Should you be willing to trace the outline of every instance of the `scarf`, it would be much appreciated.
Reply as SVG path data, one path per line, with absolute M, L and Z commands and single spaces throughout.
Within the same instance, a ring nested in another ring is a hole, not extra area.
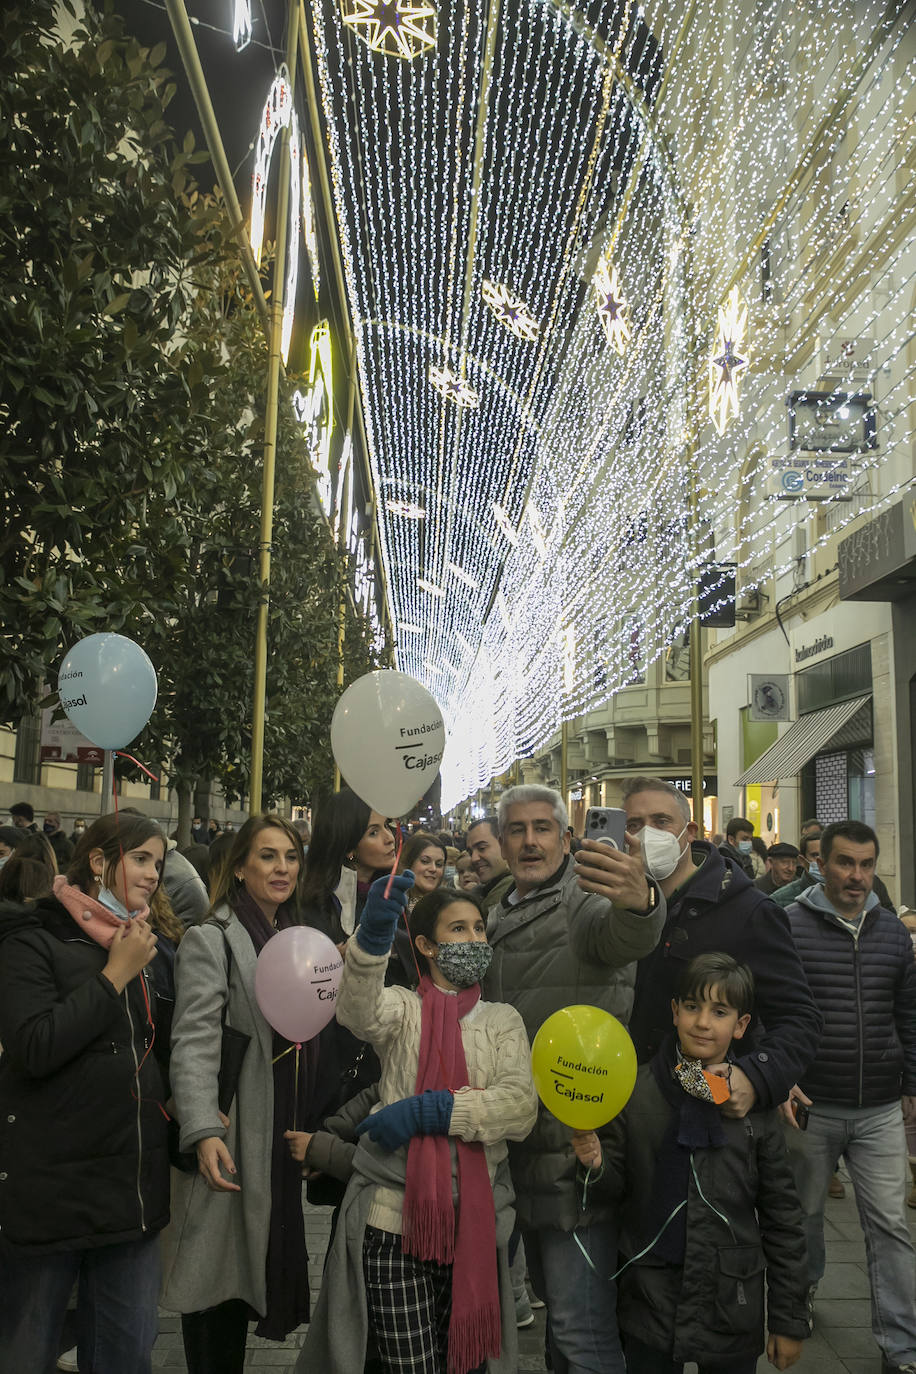
M 404 1253 L 452 1266 L 452 1300 L 448 1344 L 448 1374 L 463 1374 L 500 1352 L 500 1312 L 497 1268 L 494 1201 L 483 1144 L 455 1139 L 458 1182 L 457 1225 L 453 1201 L 450 1139 L 446 1136 L 413 1136 L 408 1149 L 404 1198 L 402 1244 Z M 445 1088 L 452 1090 L 470 1086 L 459 1023 L 480 998 L 479 984 L 453 995 L 445 994 L 424 975 L 417 990 L 422 1002 L 421 1028 L 416 1093 Z
M 317 1123 L 313 1110 L 318 1059 L 318 1037 L 302 1045 L 296 1095 L 295 1050 L 289 1052 L 289 1043 L 275 1031 L 273 1035 L 273 1073 L 274 1103 L 271 1160 L 271 1199 L 266 1266 L 266 1313 L 259 1319 L 255 1335 L 281 1341 L 296 1327 L 308 1321 L 310 1312 L 308 1260 L 301 1200 L 302 1189 L 301 1166 L 292 1159 L 284 1135 L 296 1119 L 299 1130 L 314 1130 Z M 249 936 L 257 955 L 277 931 L 298 924 L 294 910 L 284 905 L 277 909 L 276 930 L 243 884 L 230 895 L 230 905 Z
M 671 1119 L 660 1144 L 646 1219 L 646 1235 L 650 1239 L 661 1231 L 651 1253 L 667 1263 L 678 1265 L 683 1263 L 686 1245 L 686 1206 L 672 1216 L 679 1204 L 686 1201 L 689 1187 L 691 1154 L 695 1149 L 724 1147 L 726 1139 L 718 1108 L 713 1098 L 710 1084 L 698 1060 L 685 1059 L 673 1035 L 668 1037 L 651 1062 L 651 1070 L 663 1097 L 672 1110 Z
M 81 930 L 104 948 L 109 949 L 119 928 L 129 923 L 95 899 L 86 895 L 79 887 L 69 884 L 65 875 L 59 874 L 53 880 L 53 894 L 69 913 Z M 130 920 L 146 921 L 149 916 L 149 908 L 145 906 L 134 913 Z

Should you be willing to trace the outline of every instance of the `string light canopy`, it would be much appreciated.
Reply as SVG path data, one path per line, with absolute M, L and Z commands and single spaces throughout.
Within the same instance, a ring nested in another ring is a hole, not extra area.
M 409 0 L 341 0 L 341 14 L 343 23 L 359 35 L 371 50 L 410 61 L 428 49 L 435 46 L 437 10 L 431 5 L 409 3 Z
M 427 684 L 444 709 L 449 736 L 442 773 L 445 808 L 544 746 L 563 720 L 583 716 L 644 673 L 689 627 L 698 574 L 711 555 L 732 563 L 746 588 L 794 567 L 793 527 L 808 510 L 768 498 L 770 461 L 788 450 L 786 396 L 816 385 L 842 337 L 872 340 L 867 375 L 845 364 L 830 374 L 850 395 L 867 389 L 880 402 L 879 449 L 857 468 L 857 497 L 811 525 L 809 552 L 835 537 L 846 521 L 888 502 L 912 476 L 912 369 L 907 359 L 913 270 L 897 172 L 915 153 L 916 58 L 907 1 L 799 6 L 784 0 L 698 0 L 690 6 L 610 0 L 528 0 L 524 5 L 458 0 L 437 14 L 435 49 L 409 64 L 400 50 L 370 51 L 378 9 L 364 0 L 355 29 L 338 0 L 316 0 L 309 15 L 361 390 L 398 666 Z M 486 301 L 484 283 L 504 288 L 540 326 L 535 339 L 517 336 Z M 747 309 L 745 333 L 730 327 L 716 346 L 719 311 L 736 286 Z M 407 518 L 388 501 L 422 504 L 424 520 Z M 726 398 L 709 414 L 710 377 Z M 691 479 L 697 496 L 691 525 L 687 516 Z
M 735 285 L 731 291 L 725 305 L 719 308 L 716 341 L 709 363 L 709 412 L 718 433 L 723 435 L 730 420 L 740 417 L 739 379 L 749 364 L 748 350 L 746 343 L 748 311 Z

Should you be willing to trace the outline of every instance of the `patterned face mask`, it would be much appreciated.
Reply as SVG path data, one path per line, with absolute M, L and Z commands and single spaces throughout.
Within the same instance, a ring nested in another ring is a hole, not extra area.
M 488 943 L 476 941 L 439 942 L 435 961 L 444 977 L 454 986 L 461 989 L 468 988 L 481 981 L 489 968 L 492 957 L 492 949 Z
M 729 1084 L 727 1079 L 712 1074 L 705 1070 L 699 1060 L 687 1058 L 677 1046 L 677 1060 L 674 1071 L 683 1089 L 691 1096 L 706 1102 L 718 1104 L 728 1100 L 730 1096 Z

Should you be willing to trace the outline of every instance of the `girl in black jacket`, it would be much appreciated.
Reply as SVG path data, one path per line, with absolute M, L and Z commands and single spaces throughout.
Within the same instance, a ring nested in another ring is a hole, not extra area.
M 43 1374 L 57 1353 L 61 1326 L 73 1282 L 79 1283 L 77 1315 L 79 1369 L 96 1374 L 148 1374 L 156 1334 L 159 1275 L 158 1233 L 168 1221 L 169 1176 L 162 1079 L 153 1053 L 154 999 L 147 969 L 156 952 L 156 938 L 149 924 L 149 904 L 159 884 L 166 840 L 155 822 L 134 815 L 102 817 L 87 830 L 65 874 L 54 880 L 54 894 L 28 906 L 0 907 L 0 1282 L 0 1368 L 22 1374 Z

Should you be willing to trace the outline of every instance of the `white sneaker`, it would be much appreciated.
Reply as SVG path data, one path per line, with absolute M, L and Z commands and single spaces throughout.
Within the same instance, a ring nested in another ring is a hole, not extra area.
M 77 1348 L 74 1347 L 60 1355 L 56 1363 L 56 1368 L 61 1371 L 65 1371 L 69 1374 L 79 1374 L 79 1368 L 77 1360 Z

